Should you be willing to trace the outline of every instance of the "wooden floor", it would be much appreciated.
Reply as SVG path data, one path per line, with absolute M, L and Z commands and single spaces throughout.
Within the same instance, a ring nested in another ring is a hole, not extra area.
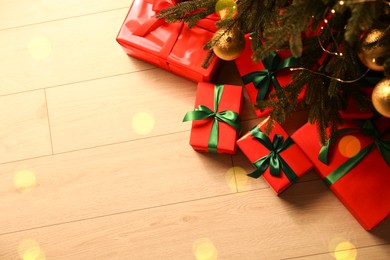
M 228 260 L 289 259 L 390 259 L 390 219 L 384 222 L 371 232 L 366 232 L 312 171 L 280 197 L 276 196 L 263 179 L 248 179 L 245 174 L 253 168 L 241 153 L 234 156 L 195 153 L 188 144 L 191 124 L 181 122 L 183 115 L 193 107 L 197 84 L 146 63 L 127 56 L 116 42 L 115 38 L 130 6 L 132 0 L 49 0 L 0 0 L 0 260 L 19 259 L 129 259 Z M 242 84 L 233 63 L 224 63 L 217 82 Z M 243 117 L 246 130 L 258 122 L 246 101 Z M 304 112 L 284 125 L 290 132 L 304 122 Z

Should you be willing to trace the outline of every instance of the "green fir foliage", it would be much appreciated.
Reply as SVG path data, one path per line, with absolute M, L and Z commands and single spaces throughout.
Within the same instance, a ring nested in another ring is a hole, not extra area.
M 379 47 L 384 48 L 388 51 L 377 60 L 385 67 L 385 75 L 390 76 L 390 5 L 388 0 L 368 0 L 364 1 L 346 0 L 342 1 L 330 0 L 237 0 L 238 10 L 237 15 L 216 22 L 217 27 L 228 30 L 237 25 L 243 33 L 250 33 L 254 61 L 259 62 L 271 52 L 283 49 L 290 49 L 293 56 L 300 58 L 302 67 L 295 71 L 291 82 L 283 88 L 282 93 L 270 93 L 269 98 L 255 105 L 261 109 L 271 109 L 270 120 L 266 130 L 270 131 L 275 121 L 281 123 L 295 111 L 303 108 L 309 110 L 308 121 L 317 125 L 321 141 L 325 143 L 342 122 L 339 111 L 345 107 L 348 98 L 354 98 L 360 106 L 361 111 L 370 110 L 373 104 L 359 91 L 362 85 L 358 79 L 365 75 L 367 69 L 362 66 L 357 56 L 357 44 L 362 34 L 372 28 L 381 28 L 384 32 L 382 38 L 364 47 L 369 49 Z M 158 18 L 165 18 L 168 22 L 183 21 L 192 26 L 199 20 L 214 12 L 217 0 L 187 0 L 179 3 L 160 12 Z M 209 50 L 209 54 L 203 65 L 207 67 L 210 60 L 213 56 L 212 48 L 216 41 L 211 40 L 203 47 Z M 301 92 L 305 93 L 302 104 L 298 102 L 298 97 Z

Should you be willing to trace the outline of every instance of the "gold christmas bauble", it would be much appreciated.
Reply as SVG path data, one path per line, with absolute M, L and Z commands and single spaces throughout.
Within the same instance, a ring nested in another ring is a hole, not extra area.
M 215 55 L 222 59 L 227 61 L 236 59 L 241 53 L 245 47 L 245 38 L 243 33 L 237 27 L 233 27 L 231 30 L 221 29 L 214 34 L 213 39 L 214 44 L 213 49 Z
M 384 32 L 384 29 L 372 29 L 363 34 L 361 38 L 358 43 L 358 56 L 361 62 L 368 68 L 372 70 L 379 71 L 384 71 L 384 66 L 378 62 L 378 58 L 382 57 L 389 54 L 390 50 L 389 46 L 375 46 L 371 48 L 368 48 L 367 45 L 375 42 L 381 38 Z
M 375 109 L 381 114 L 386 117 L 390 117 L 390 78 L 385 78 L 379 82 L 374 88 L 372 95 L 372 102 Z

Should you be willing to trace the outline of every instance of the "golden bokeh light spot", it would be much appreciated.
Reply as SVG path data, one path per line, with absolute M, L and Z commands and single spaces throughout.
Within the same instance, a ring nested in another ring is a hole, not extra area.
M 234 167 L 228 169 L 228 170 L 225 174 L 225 180 L 229 188 L 232 192 L 237 192 L 236 179 L 235 181 Z
M 45 254 L 44 253 L 41 249 L 39 245 L 35 240 L 31 239 L 25 239 L 20 242 L 18 248 L 18 253 L 20 257 L 24 260 L 46 260 Z
M 135 114 L 132 120 L 132 128 L 134 132 L 140 135 L 146 135 L 152 132 L 153 128 L 154 130 L 155 122 L 154 118 L 150 113 L 144 112 L 140 112 Z
M 30 40 L 28 44 L 28 51 L 32 58 L 36 60 L 42 60 L 46 59 L 51 55 L 52 51 L 52 45 L 50 41 L 50 40 L 45 37 L 41 36 L 36 36 L 31 39 Z
M 361 145 L 360 141 L 357 137 L 350 135 L 345 135 L 347 136 L 342 137 L 338 145 L 339 152 L 345 157 L 350 158 L 357 154 L 361 149 Z
M 193 245 L 193 252 L 197 260 L 217 260 L 217 249 L 209 238 L 201 238 L 197 240 L 196 240 Z
M 334 256 L 336 260 L 355 260 L 357 256 L 357 250 L 353 244 L 351 242 L 347 241 L 343 241 L 337 245 L 335 249 Z
M 229 168 L 225 175 L 225 179 L 229 187 L 232 192 L 237 192 L 240 187 L 242 187 L 246 186 L 248 182 L 248 178 L 246 170 L 241 167 L 236 166 L 234 167 Z
M 16 172 L 14 176 L 14 186 L 18 191 L 23 192 L 27 192 L 32 190 L 37 184 L 36 176 L 35 173 L 30 170 L 20 170 Z
M 236 180 L 237 186 L 238 188 L 246 186 L 248 183 L 249 176 L 248 178 L 247 174 L 248 174 L 246 170 L 244 168 L 236 166 L 234 169 Z

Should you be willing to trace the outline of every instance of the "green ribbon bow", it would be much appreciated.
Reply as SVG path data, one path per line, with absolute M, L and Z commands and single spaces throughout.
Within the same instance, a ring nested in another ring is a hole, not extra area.
M 280 171 L 282 170 L 290 182 L 295 182 L 298 178 L 294 171 L 291 168 L 284 160 L 279 153 L 288 148 L 295 143 L 293 141 L 289 136 L 285 141 L 282 135 L 276 134 L 272 142 L 266 134 L 264 134 L 256 125 L 251 131 L 252 136 L 256 139 L 267 148 L 270 152 L 269 154 L 259 159 L 253 163 L 257 169 L 253 172 L 247 175 L 254 178 L 259 178 L 265 171 L 269 166 L 270 170 L 270 174 L 275 177 L 280 177 Z
M 229 110 L 218 112 L 218 106 L 222 96 L 224 85 L 215 85 L 214 92 L 214 110 L 212 110 L 206 106 L 200 105 L 192 111 L 187 112 L 183 119 L 183 122 L 195 120 L 201 120 L 209 118 L 214 120 L 212 126 L 208 143 L 208 151 L 213 152 L 217 152 L 218 138 L 218 121 L 224 122 L 231 126 L 238 131 L 240 130 L 241 126 L 238 119 L 239 119 L 238 114 L 239 113 Z
M 268 92 L 271 80 L 276 90 L 281 90 L 282 88 L 276 78 L 275 73 L 280 70 L 291 67 L 295 67 L 301 65 L 298 59 L 294 57 L 289 57 L 281 61 L 278 55 L 274 52 L 270 52 L 270 54 L 262 60 L 262 62 L 265 68 L 264 70 L 256 71 L 250 73 L 243 76 L 242 79 L 244 84 L 248 84 L 252 81 L 255 87 L 258 91 L 256 99 L 257 102 L 263 101 Z
M 371 120 L 366 120 L 362 126 L 362 128 L 346 128 L 338 130 L 334 135 L 332 139 L 328 141 L 326 145 L 321 148 L 318 157 L 318 159 L 325 164 L 329 164 L 329 149 L 336 139 L 341 136 L 347 134 L 358 132 L 370 137 L 375 141 L 373 142 L 362 149 L 355 155 L 342 164 L 324 178 L 325 183 L 329 186 L 333 184 L 337 181 L 344 176 L 353 168 L 375 147 L 376 147 L 385 161 L 390 167 L 390 139 L 381 139 L 390 133 L 390 126 L 381 134 L 374 124 Z

